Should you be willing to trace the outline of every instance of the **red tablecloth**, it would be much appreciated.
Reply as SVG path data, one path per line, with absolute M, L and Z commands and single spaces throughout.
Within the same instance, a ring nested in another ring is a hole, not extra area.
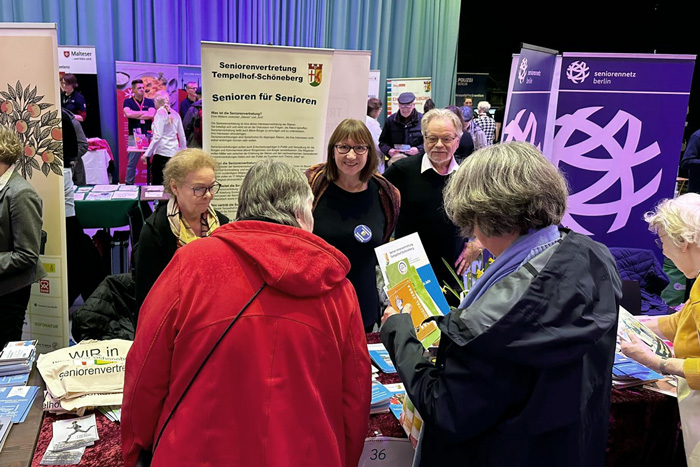
M 642 465 L 660 465 L 672 467 L 686 466 L 680 427 L 680 422 L 676 398 L 639 388 L 628 388 L 621 390 L 613 389 L 607 449 L 606 466 Z M 123 467 L 119 424 L 110 421 L 97 411 L 96 417 L 100 439 L 94 446 L 86 448 L 85 453 L 78 467 Z M 370 415 L 367 437 L 384 436 L 406 438 L 405 433 L 392 413 Z M 59 416 L 47 414 L 43 421 L 33 460 L 32 467 L 37 467 L 52 437 L 52 424 L 56 419 L 71 418 L 72 414 Z M 377 379 L 386 384 L 400 382 L 398 375 L 380 373 Z M 378 332 L 367 335 L 369 344 L 380 342 Z

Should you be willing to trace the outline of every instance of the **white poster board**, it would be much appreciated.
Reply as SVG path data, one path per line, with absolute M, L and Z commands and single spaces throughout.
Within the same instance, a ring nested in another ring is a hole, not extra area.
M 368 99 L 373 97 L 375 98 L 379 98 L 380 82 L 380 74 L 381 74 L 380 70 L 370 70 L 369 74 L 368 91 Z
M 431 87 L 432 79 L 429 77 L 417 77 L 415 78 L 399 78 L 387 79 L 387 100 L 386 107 L 388 116 L 398 111 L 398 98 L 401 93 L 406 92 L 411 92 L 416 96 L 415 105 L 417 111 L 423 114 L 423 106 L 426 101 L 431 98 Z
M 17 166 L 24 167 L 20 172 L 37 190 L 43 201 L 43 230 L 47 232 L 47 242 L 41 260 L 48 274 L 46 278 L 33 285 L 27 315 L 25 321 L 23 339 L 38 339 L 37 350 L 42 353 L 67 346 L 69 337 L 68 316 L 65 214 L 65 200 L 62 161 L 57 155 L 62 146 L 60 133 L 52 130 L 61 128 L 60 99 L 58 76 L 57 35 L 55 24 L 21 23 L 1 23 L 0 28 L 0 60 L 4 65 L 0 71 L 0 91 L 5 92 L 0 99 L 4 102 L 9 100 L 18 111 L 9 115 L 8 120 L 2 123 L 17 130 L 25 146 L 25 152 Z M 40 141 L 28 137 L 29 127 L 51 130 L 49 136 Z M 26 111 L 30 105 L 34 111 Z
M 215 207 L 231 218 L 235 218 L 240 185 L 249 168 L 257 161 L 268 158 L 282 159 L 303 170 L 322 160 L 328 103 L 332 77 L 333 50 L 221 43 L 202 41 L 203 123 L 203 148 L 215 157 L 221 166 L 216 179 L 224 185 L 214 201 Z
M 58 46 L 58 56 L 59 72 L 78 74 L 88 74 L 97 75 L 97 65 L 94 46 Z
M 360 51 L 334 50 L 333 61 L 333 69 L 328 106 L 324 144 L 325 147 L 335 129 L 344 119 L 349 118 L 365 121 L 367 103 L 364 97 L 365 95 L 364 76 L 369 79 L 371 55 L 371 51 Z M 321 160 L 326 160 L 323 156 Z

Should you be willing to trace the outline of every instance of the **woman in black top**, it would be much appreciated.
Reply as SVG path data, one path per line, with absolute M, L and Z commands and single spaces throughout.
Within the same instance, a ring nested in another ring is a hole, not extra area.
M 380 316 L 380 304 L 376 281 L 376 259 L 374 248 L 388 241 L 394 229 L 400 205 L 400 197 L 397 189 L 376 172 L 378 162 L 374 143 L 371 134 L 363 122 L 346 118 L 336 129 L 329 140 L 327 162 L 311 167 L 306 173 L 314 193 L 314 233 L 338 249 L 348 257 L 352 267 L 347 277 L 356 289 L 366 331 L 370 332 Z

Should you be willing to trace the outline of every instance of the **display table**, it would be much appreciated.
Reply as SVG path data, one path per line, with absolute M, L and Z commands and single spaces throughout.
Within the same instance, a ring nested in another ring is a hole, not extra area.
M 613 389 L 606 461 L 605 466 L 638 465 L 655 465 L 672 467 L 685 465 L 685 455 L 682 443 L 677 402 L 675 398 L 640 388 L 629 388 L 620 390 Z M 78 467 L 123 467 L 119 424 L 109 421 L 102 413 L 96 412 L 96 417 L 100 439 L 94 446 L 86 448 L 85 453 Z M 367 437 L 386 436 L 396 438 L 407 438 L 405 433 L 392 413 L 370 415 Z M 32 465 L 38 467 L 41 459 L 52 436 L 52 424 L 55 420 L 72 416 L 47 414 L 44 418 Z M 377 379 L 386 384 L 400 382 L 398 375 L 380 373 Z M 366 335 L 370 344 L 380 342 L 379 332 Z M 4 449 L 0 459 L 3 460 Z M 232 419 L 232 423 L 240 422 Z M 27 441 L 26 445 L 34 444 Z
M 0 466 L 25 467 L 30 465 L 40 431 L 42 427 L 43 407 L 43 393 L 45 389 L 45 385 L 41 376 L 35 366 L 30 374 L 27 385 L 40 387 L 37 395 L 24 422 L 13 425 L 6 441 L 0 453 Z
M 82 157 L 83 164 L 85 169 L 86 179 L 86 184 L 90 185 L 103 184 L 109 184 L 108 165 L 111 159 L 109 152 L 104 149 L 98 149 L 96 150 L 88 151 Z
M 135 199 L 119 199 L 97 200 L 75 200 L 76 217 L 77 216 L 82 228 L 93 228 L 106 229 L 128 225 L 129 219 L 127 214 L 130 209 L 138 206 L 140 198 L 140 192 Z
M 610 418 L 605 466 L 646 465 L 655 465 L 669 467 L 680 467 L 686 465 L 677 400 L 672 397 L 638 387 L 622 389 L 612 389 Z M 399 425 L 393 415 L 390 413 L 371 416 L 368 436 L 377 436 L 406 437 L 404 430 Z M 380 373 L 378 377 L 380 382 L 388 384 L 400 382 L 398 375 Z M 368 343 L 377 343 L 381 342 L 378 332 L 367 335 Z

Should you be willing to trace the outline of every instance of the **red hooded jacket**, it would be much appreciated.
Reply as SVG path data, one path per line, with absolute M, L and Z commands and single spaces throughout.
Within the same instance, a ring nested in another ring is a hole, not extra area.
M 127 359 L 122 420 L 122 442 L 126 467 L 134 465 L 141 449 L 150 449 L 168 414 L 204 358 L 228 324 L 264 282 L 268 284 L 237 321 L 205 365 L 169 422 L 154 454 L 152 466 L 194 465 L 233 466 L 357 466 L 367 430 L 371 392 L 371 372 L 360 312 L 354 289 L 345 277 L 350 265 L 342 254 L 315 235 L 298 228 L 259 221 L 240 221 L 219 227 L 211 237 L 201 239 L 180 248 L 153 287 L 141 309 L 135 340 Z

